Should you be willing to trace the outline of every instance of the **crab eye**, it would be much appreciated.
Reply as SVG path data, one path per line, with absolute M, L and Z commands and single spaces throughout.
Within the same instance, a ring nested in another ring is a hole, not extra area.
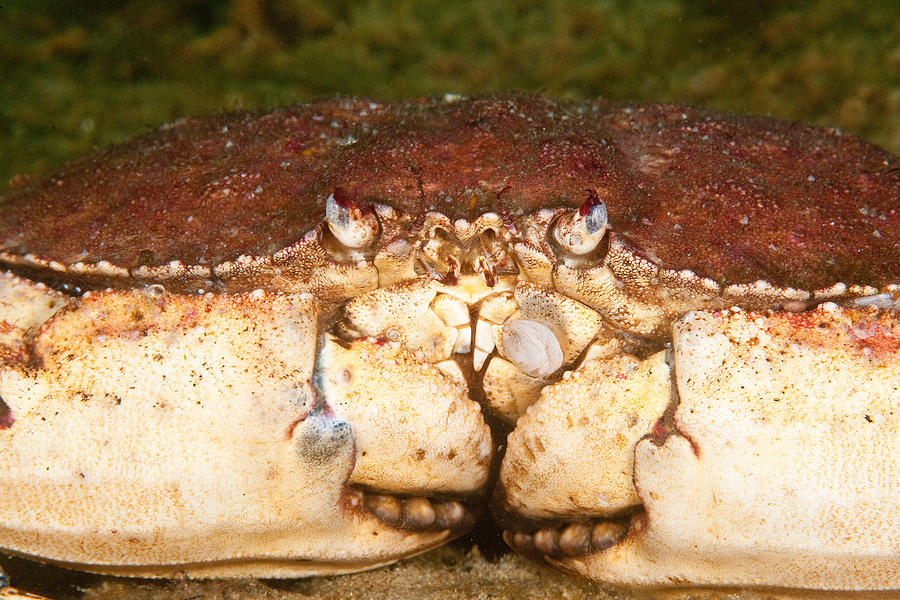
M 374 213 L 370 208 L 360 206 L 356 201 L 349 197 L 341 189 L 337 189 L 326 199 L 325 212 L 325 218 L 331 232 L 338 241 L 346 247 L 356 249 L 363 248 L 372 244 L 379 232 L 379 223 Z
M 540 378 L 548 376 L 558 370 L 563 365 L 563 351 L 559 340 L 553 331 L 545 324 L 538 321 L 523 319 L 511 319 L 504 324 L 502 330 L 502 339 L 504 355 L 522 371 L 532 377 Z
M 588 199 L 576 210 L 569 211 L 561 216 L 556 222 L 552 231 L 553 238 L 563 249 L 572 254 L 579 256 L 585 255 L 595 250 L 603 239 L 607 228 L 607 209 L 605 203 L 594 190 L 588 190 Z

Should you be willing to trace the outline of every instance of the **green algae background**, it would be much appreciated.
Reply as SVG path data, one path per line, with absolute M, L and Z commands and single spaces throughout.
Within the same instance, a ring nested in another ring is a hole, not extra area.
M 525 90 L 571 101 L 602 96 L 624 100 L 685 102 L 738 112 L 766 114 L 841 128 L 900 153 L 900 3 L 893 1 L 808 0 L 804 2 L 700 0 L 569 1 L 481 0 L 356 1 L 274 0 L 115 2 L 108 0 L 0 0 L 0 196 L 11 178 L 23 174 L 38 175 L 95 148 L 115 143 L 181 117 L 212 112 L 272 107 L 338 94 L 371 96 L 386 99 L 451 93 L 468 95 L 501 90 Z M 59 598 L 460 598 L 572 598 L 627 597 L 532 565 L 510 553 L 484 557 L 470 544 L 461 544 L 367 574 L 284 583 L 251 581 L 158 583 L 89 576 L 0 557 L 16 584 Z M 684 597 L 763 598 L 769 595 L 725 593 Z

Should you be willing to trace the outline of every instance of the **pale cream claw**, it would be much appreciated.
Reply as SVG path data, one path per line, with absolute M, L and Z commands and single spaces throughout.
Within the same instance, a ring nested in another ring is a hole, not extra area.
M 632 484 L 633 447 L 663 414 L 671 398 L 670 369 L 663 351 L 644 361 L 625 355 L 585 363 L 563 380 L 544 389 L 537 403 L 530 407 L 508 438 L 508 446 L 500 471 L 500 482 L 504 489 L 507 506 L 523 516 L 534 518 L 578 518 L 613 515 L 641 504 Z
M 356 452 L 402 451 L 404 460 L 423 464 L 424 477 L 409 477 L 409 469 L 395 468 L 396 478 L 378 480 L 379 487 L 396 484 L 401 491 L 471 493 L 485 480 L 492 447 L 477 404 L 465 397 L 460 385 L 396 345 L 380 347 L 361 359 L 376 367 L 386 361 L 405 360 L 413 393 L 402 394 L 403 378 L 394 373 L 396 403 L 385 399 L 362 406 L 349 398 L 354 387 L 377 381 L 371 372 L 329 358 L 316 367 L 318 305 L 311 295 L 257 292 L 227 295 L 173 295 L 128 291 L 91 292 L 54 313 L 37 331 L 30 346 L 0 344 L 0 418 L 0 515 L 0 536 L 6 549 L 95 571 L 134 576 L 172 577 L 185 572 L 196 577 L 268 576 L 289 577 L 352 571 L 387 563 L 446 541 L 471 519 L 445 519 L 452 527 L 410 531 L 393 528 L 365 509 L 362 493 L 347 486 L 348 478 L 379 464 L 376 456 L 357 461 Z M 380 440 L 384 427 L 407 434 L 406 445 Z M 414 513 L 418 524 L 428 509 L 420 501 Z M 313 386 L 316 379 L 330 380 L 321 390 Z M 376 343 L 358 341 L 360 351 Z
M 674 324 L 674 368 L 679 401 L 668 420 L 635 445 L 634 483 L 642 509 L 632 514 L 628 535 L 607 550 L 575 558 L 547 558 L 589 577 L 625 586 L 683 585 L 706 586 L 747 586 L 833 590 L 888 590 L 900 588 L 900 521 L 900 359 L 900 325 L 893 311 L 846 309 L 827 304 L 807 313 L 694 312 Z M 556 492 L 561 497 L 590 491 L 579 486 Z
M 449 492 L 463 493 L 476 491 L 485 483 L 492 452 L 490 433 L 482 418 L 480 406 L 469 398 L 458 382 L 446 377 L 439 368 L 418 359 L 399 344 L 364 340 L 345 342 L 326 336 L 317 360 L 317 385 L 334 413 L 352 426 L 357 453 L 349 482 L 394 493 L 419 494 Z

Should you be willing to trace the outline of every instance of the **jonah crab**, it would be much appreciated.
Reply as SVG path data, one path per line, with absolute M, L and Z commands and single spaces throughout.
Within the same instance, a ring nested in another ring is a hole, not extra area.
M 342 97 L 273 111 L 186 119 L 77 162 L 42 180 L 16 179 L 0 209 L 0 550 L 93 573 L 147 577 L 299 577 L 370 569 L 442 544 L 471 528 L 486 497 L 510 547 L 539 561 L 622 587 L 734 587 L 838 591 L 900 588 L 900 158 L 839 131 L 674 105 L 564 104 L 524 94 L 387 103 Z

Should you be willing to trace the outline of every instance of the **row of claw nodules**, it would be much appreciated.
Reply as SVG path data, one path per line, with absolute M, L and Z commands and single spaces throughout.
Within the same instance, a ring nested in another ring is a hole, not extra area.
M 399 498 L 389 495 L 366 493 L 363 501 L 366 508 L 380 520 L 391 527 L 407 530 L 446 529 L 460 529 L 469 527 L 474 521 L 474 515 L 463 503 L 454 500 L 440 501 L 433 501 L 423 497 Z
M 594 190 L 587 190 L 588 198 L 577 210 L 568 211 L 559 217 L 553 227 L 552 238 L 562 248 L 571 255 L 582 256 L 590 253 L 595 250 L 603 239 L 607 228 L 608 216 L 606 205 Z M 377 217 L 371 207 L 363 206 L 347 196 L 342 190 L 338 189 L 326 198 L 325 217 L 330 231 L 341 244 L 351 249 L 359 249 L 371 245 L 379 234 L 380 228 Z
M 624 539 L 628 530 L 628 521 L 621 519 L 605 519 L 592 523 L 572 523 L 564 527 L 544 527 L 530 534 L 522 531 L 505 532 L 504 537 L 509 545 L 526 556 L 544 556 L 553 558 L 581 556 L 609 549 Z

